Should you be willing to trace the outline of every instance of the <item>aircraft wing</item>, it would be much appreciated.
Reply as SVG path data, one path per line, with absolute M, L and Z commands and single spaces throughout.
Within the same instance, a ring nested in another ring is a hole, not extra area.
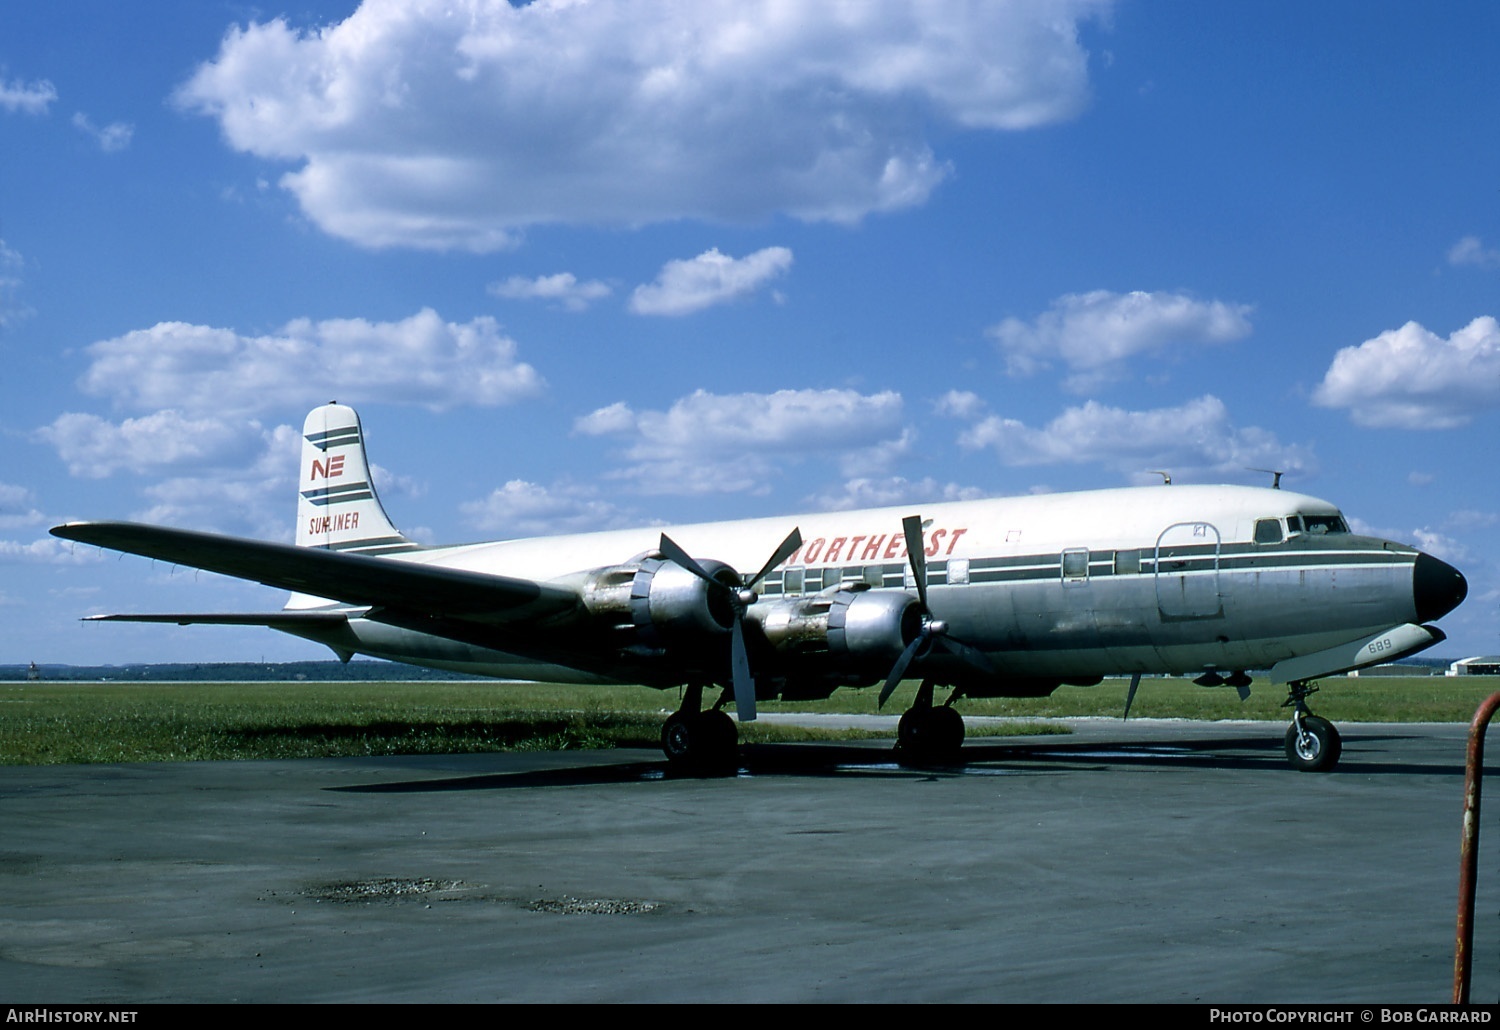
M 574 591 L 532 581 L 406 561 L 224 536 L 180 529 L 125 522 L 77 522 L 54 527 L 50 533 L 61 538 L 262 583 L 269 586 L 356 605 L 412 611 L 493 625 L 532 621 L 577 610 L 580 598 Z M 210 621 L 213 616 L 160 616 L 158 621 Z M 285 613 L 299 619 L 308 613 Z M 267 615 L 255 624 L 266 625 Z
M 182 613 L 114 614 L 85 616 L 82 621 L 107 621 L 186 625 L 227 625 L 277 628 L 289 630 L 309 626 L 333 627 L 348 624 L 348 613 L 317 610 L 250 613 Z

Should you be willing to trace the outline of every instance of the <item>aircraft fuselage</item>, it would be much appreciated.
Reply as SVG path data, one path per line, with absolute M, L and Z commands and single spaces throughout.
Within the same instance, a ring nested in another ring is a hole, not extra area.
M 1165 674 L 1271 668 L 1279 662 L 1440 616 L 1461 599 L 1462 578 L 1442 563 L 1408 546 L 1348 532 L 1336 508 L 1322 500 L 1286 491 L 1243 487 L 1170 486 L 1045 495 L 935 505 L 922 509 L 930 610 L 967 644 L 987 654 L 1005 675 L 996 683 L 956 656 L 934 653 L 923 659 L 922 675 L 963 686 L 968 694 L 1044 693 L 1057 682 L 1091 682 L 1102 676 L 1135 672 Z M 871 684 L 888 669 L 893 651 L 872 649 L 864 662 L 817 662 L 817 640 L 799 649 L 795 631 L 775 637 L 789 611 L 837 591 L 910 590 L 913 585 L 898 508 L 674 527 L 666 530 L 696 557 L 718 559 L 739 570 L 753 568 L 794 525 L 800 527 L 804 544 L 761 583 L 747 617 L 761 675 L 790 682 L 794 691 L 815 693 L 809 678 L 833 686 Z M 381 657 L 507 678 L 576 681 L 658 682 L 657 666 L 626 648 L 609 660 L 578 661 L 577 652 L 606 653 L 593 646 L 575 649 L 579 627 L 572 623 L 553 640 L 534 627 L 524 655 L 506 651 L 500 637 L 469 631 L 464 642 L 381 621 L 352 617 L 342 646 Z M 654 549 L 662 530 L 649 529 L 438 548 L 391 558 L 575 584 L 580 572 L 616 564 Z M 571 653 L 564 664 L 538 659 L 554 648 Z

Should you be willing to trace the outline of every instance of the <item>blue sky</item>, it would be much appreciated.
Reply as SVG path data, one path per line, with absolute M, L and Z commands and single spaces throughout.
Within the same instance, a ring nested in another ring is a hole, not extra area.
M 286 10 L 200 0 L 133 5 L 81 1 L 0 9 L 0 435 L 0 663 L 321 658 L 319 648 L 263 630 L 80 625 L 89 612 L 274 609 L 276 591 L 56 542 L 45 529 L 69 518 L 125 518 L 289 541 L 301 417 L 328 398 L 359 407 L 384 501 L 399 527 L 430 543 L 881 504 L 1146 483 L 1167 468 L 1179 482 L 1269 482 L 1255 467 L 1286 470 L 1285 486 L 1337 502 L 1360 529 L 1421 545 L 1467 573 L 1471 599 L 1444 622 L 1449 656 L 1500 652 L 1500 325 L 1500 66 L 1490 59 L 1500 8 L 1488 3 L 1194 4 L 1051 0 L 1012 4 L 584 3 L 303 3 Z

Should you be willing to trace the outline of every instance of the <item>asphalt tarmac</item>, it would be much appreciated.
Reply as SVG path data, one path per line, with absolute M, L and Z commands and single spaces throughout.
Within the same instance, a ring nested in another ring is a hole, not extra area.
M 1334 774 L 1298 774 L 1283 759 L 1280 725 L 1080 720 L 1072 737 L 984 739 L 972 724 L 962 766 L 922 770 L 896 766 L 886 745 L 752 745 L 734 778 L 674 778 L 656 751 L 0 768 L 0 1003 L 307 1002 L 1446 1002 L 1451 996 L 1466 726 L 1344 725 L 1344 762 Z M 1500 830 L 1485 829 L 1481 851 L 1473 999 L 1493 1001 L 1500 992 Z

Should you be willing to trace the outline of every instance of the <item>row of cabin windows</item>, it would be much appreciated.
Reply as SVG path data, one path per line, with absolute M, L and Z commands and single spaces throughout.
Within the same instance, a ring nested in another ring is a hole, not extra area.
M 872 587 L 914 586 L 908 565 L 894 564 L 803 569 L 799 568 L 786 569 L 780 576 L 781 594 L 788 595 L 813 593 L 836 586 L 862 584 Z M 929 578 L 936 578 L 935 574 L 945 574 L 946 578 L 939 581 L 951 585 L 963 585 L 969 583 L 969 560 L 954 558 L 947 561 L 945 565 L 929 572 Z M 774 586 L 778 578 L 774 573 L 767 581 Z
M 913 586 L 909 569 L 904 563 L 883 565 L 832 567 L 824 569 L 786 569 L 780 577 L 781 594 L 786 595 L 813 593 L 836 586 L 862 583 L 872 587 Z M 1276 544 L 1298 534 L 1314 535 L 1346 534 L 1350 531 L 1340 515 L 1292 515 L 1285 518 L 1266 518 L 1256 520 L 1253 539 L 1256 544 Z M 1090 551 L 1086 548 L 1071 548 L 1061 551 L 1061 576 L 1064 581 L 1079 582 L 1088 579 Z M 942 582 L 950 585 L 963 585 L 969 583 L 969 560 L 955 558 L 932 570 L 934 574 L 946 574 Z M 1144 551 L 1136 549 L 1113 552 L 1113 570 L 1115 575 L 1140 574 Z M 769 579 L 774 586 L 778 577 L 774 574 Z
M 834 587 L 862 584 L 872 587 L 914 587 L 910 569 L 906 565 L 888 564 L 884 565 L 834 567 L 819 569 L 792 568 L 767 577 L 768 592 L 789 596 L 814 593 Z M 970 559 L 953 558 L 929 567 L 931 585 L 967 585 L 970 581 Z M 1061 576 L 1066 581 L 1082 581 L 1088 579 L 1090 551 L 1084 547 L 1061 551 Z M 1137 574 L 1141 571 L 1143 551 L 1137 550 L 1112 552 L 1114 574 Z M 1101 557 L 1111 552 L 1095 552 Z
M 822 569 L 786 569 L 780 577 L 781 594 L 786 595 L 813 593 L 835 586 L 862 583 L 872 587 L 912 586 L 909 568 L 903 564 L 836 567 Z M 1264 518 L 1256 521 L 1253 540 L 1258 544 L 1278 544 L 1293 535 L 1346 534 L 1350 531 L 1340 515 L 1292 515 L 1285 518 Z M 1071 548 L 1061 551 L 1061 576 L 1064 581 L 1078 582 L 1088 579 L 1090 551 L 1086 548 Z M 1116 575 L 1140 574 L 1144 551 L 1136 549 L 1113 552 L 1113 570 Z M 969 560 L 955 558 L 946 562 L 945 574 L 944 582 L 949 585 L 961 585 L 969 583 Z

